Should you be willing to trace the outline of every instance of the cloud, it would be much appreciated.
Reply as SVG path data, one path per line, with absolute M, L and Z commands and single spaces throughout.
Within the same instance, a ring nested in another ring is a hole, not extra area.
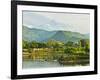
M 90 27 L 90 22 L 89 24 L 90 20 L 90 15 L 88 14 L 76 14 L 72 13 L 74 14 L 68 13 L 59 13 L 45 12 L 41 12 L 27 11 L 23 11 L 23 25 L 26 25 L 31 28 L 35 28 L 42 29 L 50 31 L 55 30 L 63 30 L 76 32 L 85 33 L 89 33 Z

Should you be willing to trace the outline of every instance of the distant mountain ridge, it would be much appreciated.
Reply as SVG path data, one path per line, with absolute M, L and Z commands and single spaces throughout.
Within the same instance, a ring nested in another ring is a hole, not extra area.
M 76 42 L 80 40 L 81 39 L 89 39 L 89 35 L 88 37 L 86 33 L 86 36 L 85 34 L 81 34 L 77 32 L 65 31 L 60 30 L 56 31 L 48 31 L 34 28 L 29 28 L 25 26 L 23 26 L 22 29 L 22 39 L 26 41 L 30 41 L 28 42 L 32 41 L 45 42 L 49 41 L 47 40 L 52 40 L 61 41 L 65 43 L 69 41 Z

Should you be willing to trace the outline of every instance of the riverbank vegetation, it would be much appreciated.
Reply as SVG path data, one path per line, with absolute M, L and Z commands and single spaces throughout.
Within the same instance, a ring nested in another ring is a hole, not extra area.
M 34 60 L 43 61 L 56 61 L 60 63 L 62 65 L 69 65 L 67 66 L 72 65 L 88 65 L 89 63 L 89 55 L 90 49 L 89 40 L 87 39 L 82 39 L 77 42 L 73 42 L 69 41 L 65 43 L 59 41 L 53 40 L 49 40 L 46 42 L 35 42 L 37 41 L 28 42 L 23 40 L 22 42 L 23 56 L 23 60 L 31 60 L 36 61 Z

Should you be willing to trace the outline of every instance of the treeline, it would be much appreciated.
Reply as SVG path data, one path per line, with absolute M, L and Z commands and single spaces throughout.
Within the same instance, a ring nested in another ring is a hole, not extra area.
M 50 40 L 46 42 L 38 42 L 34 41 L 30 42 L 26 41 L 23 40 L 22 45 L 23 49 L 28 49 L 29 52 L 31 52 L 31 49 L 36 48 L 51 48 L 57 51 L 58 50 L 59 51 L 60 50 L 64 50 L 65 53 L 69 53 L 69 54 L 77 52 L 77 53 L 80 52 L 78 53 L 82 52 L 80 53 L 84 52 L 82 53 L 88 53 L 90 48 L 89 42 L 90 41 L 86 39 L 82 39 L 77 42 L 72 42 L 70 41 L 66 43 L 60 42 L 61 41 Z

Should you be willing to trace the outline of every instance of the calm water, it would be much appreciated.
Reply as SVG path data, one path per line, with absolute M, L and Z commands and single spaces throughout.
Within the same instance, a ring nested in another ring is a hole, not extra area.
M 58 63 L 60 62 L 54 61 L 50 62 L 52 61 L 48 62 L 46 61 L 23 61 L 23 62 L 22 66 L 23 64 L 23 68 L 39 68 L 52 67 L 60 67 L 63 66 Z

